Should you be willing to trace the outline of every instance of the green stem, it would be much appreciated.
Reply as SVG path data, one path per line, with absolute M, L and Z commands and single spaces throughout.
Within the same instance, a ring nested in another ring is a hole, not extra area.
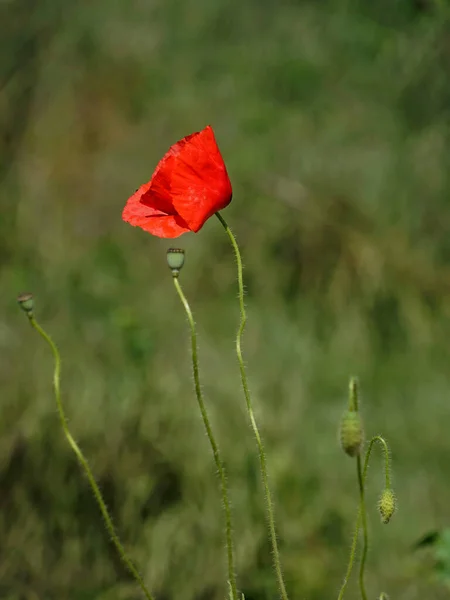
M 363 533 L 363 549 L 361 559 L 359 575 L 359 584 L 362 600 L 367 600 L 367 596 L 365 588 L 364 577 L 364 572 L 368 549 L 368 532 L 367 517 L 365 503 L 365 479 L 363 476 L 361 458 L 360 454 L 357 455 L 357 470 L 360 499 L 360 508 L 359 510 L 361 517 Z
M 191 342 L 192 364 L 194 379 L 195 391 L 202 418 L 211 447 L 216 467 L 220 477 L 222 498 L 225 515 L 226 525 L 226 535 L 228 566 L 228 577 L 232 600 L 238 600 L 237 592 L 232 535 L 231 514 L 226 475 L 217 444 L 214 437 L 207 412 L 202 393 L 200 384 L 198 360 L 197 337 L 194 319 L 188 302 L 183 292 L 180 284 L 178 280 L 178 276 L 174 274 L 173 279 L 174 285 L 185 310 L 189 323 L 191 331 Z
M 50 336 L 46 333 L 38 323 L 32 314 L 28 314 L 29 320 L 34 329 L 40 334 L 50 347 L 53 354 L 55 366 L 54 365 L 53 385 L 60 421 L 66 438 L 86 475 L 105 522 L 105 524 L 112 541 L 125 565 L 128 569 L 139 585 L 147 600 L 153 600 L 152 596 L 145 584 L 141 576 L 132 562 L 128 557 L 119 539 L 100 490 L 98 486 L 88 463 L 82 452 L 69 430 L 65 414 L 61 400 L 60 385 L 61 361 L 59 352 L 57 347 Z
M 235 238 L 224 218 L 217 211 L 216 215 L 226 232 L 230 240 L 236 257 L 238 276 L 239 301 L 241 317 L 236 339 L 236 351 L 240 369 L 241 379 L 249 417 L 258 448 L 261 472 L 267 505 L 267 511 L 269 524 L 269 528 L 273 554 L 273 559 L 280 593 L 283 600 L 288 600 L 287 594 L 282 572 L 276 532 L 274 512 L 273 504 L 269 484 L 265 454 L 260 434 L 254 415 L 241 348 L 241 342 L 247 319 L 246 315 L 244 299 L 243 271 L 242 260 L 239 248 Z
M 361 507 L 359 504 L 358 508 L 356 524 L 352 542 L 350 556 L 346 574 L 345 575 L 343 583 L 339 593 L 338 600 L 342 600 L 352 571 L 354 562 L 356 555 L 356 551 L 358 538 L 359 534 L 361 517 Z
M 355 558 L 358 537 L 361 524 L 361 519 L 363 519 L 364 540 L 364 544 L 360 566 L 359 581 L 361 595 L 363 600 L 367 599 L 364 582 L 364 573 L 368 550 L 368 545 L 367 522 L 365 510 L 365 488 L 370 457 L 374 445 L 377 441 L 383 448 L 385 463 L 385 481 L 386 489 L 390 489 L 391 485 L 389 454 L 389 449 L 387 443 L 382 436 L 377 435 L 371 439 L 365 456 L 364 465 L 362 469 L 360 454 L 357 458 L 357 466 L 360 500 L 358 510 L 355 530 L 352 543 L 349 562 L 346 574 L 337 600 L 342 600 L 347 585 L 351 574 Z M 364 527 L 364 520 L 365 522 L 365 530 Z
M 385 466 L 385 483 L 386 489 L 390 489 L 391 487 L 390 467 L 389 452 L 389 448 L 387 443 L 383 437 L 378 434 L 371 439 L 366 453 L 363 472 L 363 479 L 364 487 L 366 481 L 369 462 L 370 457 L 374 444 L 378 442 L 381 446 L 384 454 Z
M 386 489 L 390 489 L 390 476 L 389 453 L 388 445 L 382 436 L 377 435 L 370 440 L 368 448 L 366 452 L 363 471 L 361 468 L 361 460 L 358 454 L 358 478 L 360 490 L 361 506 L 363 522 L 363 528 L 364 542 L 360 565 L 359 578 L 360 589 L 363 600 L 367 600 L 364 584 L 364 574 L 368 551 L 368 537 L 367 520 L 365 508 L 365 487 L 370 456 L 374 445 L 377 441 L 382 446 L 385 460 L 385 479 Z

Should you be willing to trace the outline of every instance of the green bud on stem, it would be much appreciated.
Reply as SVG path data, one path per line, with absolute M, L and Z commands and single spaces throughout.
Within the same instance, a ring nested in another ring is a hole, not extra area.
M 17 298 L 18 303 L 22 310 L 30 317 L 32 316 L 34 307 L 34 301 L 33 297 L 31 293 L 21 293 Z
M 360 414 L 356 412 L 348 410 L 343 415 L 340 426 L 340 442 L 343 449 L 346 454 L 352 457 L 356 456 L 360 453 L 364 440 L 364 433 L 362 420 Z
M 381 519 L 384 524 L 388 524 L 392 517 L 396 509 L 396 498 L 394 493 L 391 488 L 387 488 L 383 490 L 378 503 L 378 507 L 381 517 Z
M 175 248 L 169 248 L 167 251 L 167 261 L 168 265 L 171 270 L 174 277 L 178 277 L 179 272 L 184 265 L 185 257 L 185 252 L 183 249 Z

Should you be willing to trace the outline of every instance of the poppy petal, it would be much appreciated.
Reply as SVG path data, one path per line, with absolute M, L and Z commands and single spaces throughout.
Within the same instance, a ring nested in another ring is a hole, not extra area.
M 141 195 L 140 201 L 144 204 L 150 207 L 161 211 L 167 214 L 176 214 L 170 190 L 171 188 L 171 178 L 174 167 L 174 159 L 169 151 L 159 162 L 155 170 L 149 183 L 145 185 L 145 189 Z
M 145 205 L 140 201 L 143 194 L 149 189 L 151 182 L 148 182 L 140 187 L 128 200 L 122 214 L 123 220 L 134 226 L 137 226 L 156 236 L 166 238 L 175 238 L 190 230 L 189 226 L 177 215 L 169 215 L 157 209 Z
M 163 238 L 175 238 L 180 236 L 184 233 L 191 231 L 182 218 L 177 215 L 164 215 L 158 216 L 156 215 L 150 216 L 145 221 L 138 224 L 141 228 L 155 236 Z
M 147 191 L 142 196 L 141 202 L 148 206 L 157 209 L 161 209 L 168 214 L 179 214 L 193 232 L 197 232 L 209 217 L 229 204 L 232 196 L 232 189 L 225 165 L 217 145 L 212 128 L 208 125 L 204 130 L 187 136 L 172 146 L 157 166 Z
M 122 215 L 124 220 L 160 237 L 176 237 L 187 231 L 199 231 L 207 219 L 230 203 L 232 196 L 232 187 L 211 126 L 207 127 L 201 131 L 191 134 L 173 145 L 159 162 L 150 181 L 142 186 L 129 198 Z
M 177 158 L 171 176 L 171 188 L 172 202 L 176 211 L 194 232 L 198 231 L 209 217 L 229 204 L 232 198 L 232 189 L 225 165 L 216 142 L 212 128 L 208 126 L 199 133 L 190 135 L 172 148 L 173 155 Z

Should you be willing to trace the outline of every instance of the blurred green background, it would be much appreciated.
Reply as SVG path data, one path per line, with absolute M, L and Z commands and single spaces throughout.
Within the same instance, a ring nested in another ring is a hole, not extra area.
M 124 542 L 158 600 L 223 600 L 226 575 L 222 514 L 215 471 L 193 392 L 187 324 L 164 259 L 169 244 L 121 222 L 121 211 L 129 195 L 150 177 L 159 158 L 175 140 L 212 123 L 233 184 L 235 198 L 224 214 L 238 238 L 244 258 L 249 319 L 244 348 L 256 410 L 266 444 L 286 580 L 291 599 L 336 598 L 346 567 L 357 503 L 355 465 L 339 448 L 336 429 L 346 402 L 348 376 L 359 375 L 367 433 L 385 435 L 390 442 L 399 512 L 387 527 L 380 524 L 375 503 L 383 485 L 382 460 L 376 452 L 369 474 L 368 498 L 371 539 L 367 583 L 371 599 L 384 590 L 397 600 L 448 598 L 448 589 L 434 577 L 429 556 L 410 550 L 417 538 L 449 524 L 450 512 L 450 264 L 450 20 L 446 0 L 416 0 L 102 0 L 70 3 L 62 0 L 3 0 L 0 4 L 0 308 L 0 597 L 9 600 L 137 600 L 141 596 L 110 545 L 91 493 L 60 430 L 51 386 L 52 357 L 14 302 L 19 291 L 34 291 L 37 317 L 54 337 L 63 356 L 63 396 L 73 432 L 90 460 Z M 264 521 L 265 511 L 255 445 L 247 422 L 234 348 L 234 333 L 239 320 L 235 265 L 230 245 L 217 220 L 211 219 L 198 235 L 188 234 L 178 240 L 188 255 L 181 279 L 198 323 L 202 380 L 208 406 L 227 465 L 233 506 L 239 585 L 248 600 L 274 599 L 278 596 Z M 354 577 L 347 598 L 359 598 Z

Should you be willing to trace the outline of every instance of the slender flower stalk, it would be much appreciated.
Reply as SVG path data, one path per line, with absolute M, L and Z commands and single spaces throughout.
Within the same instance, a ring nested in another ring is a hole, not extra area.
M 339 593 L 338 600 L 342 600 L 346 588 L 352 571 L 356 555 L 356 549 L 361 523 L 363 524 L 363 549 L 361 559 L 359 575 L 359 583 L 361 598 L 367 600 L 367 594 L 365 588 L 364 578 L 368 549 L 368 536 L 367 519 L 365 519 L 365 531 L 364 524 L 365 513 L 362 512 L 365 507 L 365 489 L 370 458 L 373 447 L 377 442 L 381 445 L 384 455 L 385 490 L 391 491 L 391 482 L 389 452 L 388 444 L 382 436 L 377 435 L 370 440 L 368 448 L 366 452 L 363 467 L 360 455 L 357 458 L 357 469 L 360 498 L 355 528 L 347 571 L 341 588 Z
M 362 600 L 367 600 L 367 594 L 365 589 L 364 574 L 365 563 L 368 550 L 368 534 L 367 515 L 365 503 L 365 478 L 363 475 L 361 456 L 359 451 L 357 454 L 357 475 L 360 501 L 357 522 L 357 531 L 360 520 L 361 521 L 363 532 L 363 548 L 359 574 L 359 585 Z M 354 410 L 357 414 L 359 409 L 359 397 L 358 382 L 356 378 L 351 378 L 350 382 L 349 397 L 349 408 Z M 368 453 L 370 457 L 370 444 Z
M 363 548 L 360 565 L 359 576 L 359 586 L 362 600 L 367 600 L 367 596 L 364 579 L 366 558 L 367 558 L 368 546 L 368 533 L 367 516 L 365 502 L 365 478 L 363 474 L 361 456 L 359 453 L 357 459 L 357 471 L 360 500 L 360 505 L 359 512 L 361 516 L 363 535 Z
M 59 351 L 53 340 L 39 324 L 36 320 L 33 313 L 32 299 L 31 295 L 27 294 L 19 297 L 18 302 L 26 313 L 32 326 L 49 345 L 53 355 L 54 361 L 53 386 L 59 417 L 64 434 L 69 444 L 76 456 L 81 466 L 84 471 L 103 517 L 107 531 L 123 562 L 140 587 L 146 599 L 147 600 L 153 600 L 153 597 L 143 580 L 137 569 L 127 554 L 117 534 L 103 497 L 88 462 L 77 443 L 70 432 L 61 399 L 60 383 L 61 365 L 61 360 Z
M 348 583 L 350 578 L 354 563 L 356 555 L 357 544 L 358 540 L 361 520 L 361 508 L 359 504 L 357 515 L 356 524 L 352 542 L 349 561 L 345 577 L 338 596 L 338 600 L 342 600 Z
M 181 250 L 170 249 L 168 252 L 168 261 L 172 272 L 174 285 L 185 310 L 188 320 L 191 332 L 191 344 L 192 366 L 194 378 L 194 383 L 197 400 L 208 438 L 210 443 L 217 471 L 220 479 L 222 499 L 225 516 L 226 528 L 227 562 L 228 560 L 228 581 L 232 600 L 238 600 L 238 596 L 234 563 L 234 554 L 232 534 L 231 508 L 229 498 L 227 481 L 225 469 L 221 459 L 218 446 L 214 436 L 206 408 L 200 383 L 197 340 L 197 334 L 193 315 L 188 302 L 184 294 L 178 279 L 178 275 L 183 263 L 180 259 Z M 175 259 L 180 261 L 176 264 L 172 262 L 173 267 L 170 262 Z
M 370 440 L 368 448 L 366 454 L 364 463 L 363 474 L 363 480 L 364 486 L 366 481 L 370 456 L 374 445 L 377 443 L 381 446 L 384 456 L 384 462 L 385 482 L 386 490 L 391 488 L 390 460 L 390 454 L 388 445 L 385 439 L 380 435 L 376 435 Z
M 247 319 L 244 300 L 243 269 L 241 254 L 236 240 L 232 232 L 227 223 L 220 213 L 216 212 L 215 214 L 225 230 L 231 243 L 236 257 L 238 276 L 239 302 L 241 318 L 236 338 L 236 351 L 240 370 L 242 386 L 246 402 L 247 410 L 253 432 L 257 443 L 262 479 L 266 498 L 269 529 L 273 555 L 274 566 L 277 578 L 280 593 L 282 600 L 288 600 L 288 596 L 286 590 L 282 571 L 275 524 L 274 508 L 270 490 L 265 453 L 261 437 L 254 414 L 242 352 L 242 338 Z
M 384 455 L 385 465 L 384 463 L 385 479 L 385 485 L 386 489 L 390 490 L 391 486 L 389 450 L 386 440 L 381 436 L 377 435 L 370 440 L 368 448 L 366 452 L 363 469 L 361 471 L 361 463 L 359 455 L 358 458 L 358 474 L 360 490 L 361 508 L 364 507 L 365 488 L 369 462 L 372 450 L 375 444 L 378 443 L 381 445 Z M 363 600 L 367 600 L 364 582 L 365 569 L 368 551 L 368 536 L 367 521 L 363 513 L 363 536 L 364 542 L 360 565 L 359 580 L 360 589 Z

